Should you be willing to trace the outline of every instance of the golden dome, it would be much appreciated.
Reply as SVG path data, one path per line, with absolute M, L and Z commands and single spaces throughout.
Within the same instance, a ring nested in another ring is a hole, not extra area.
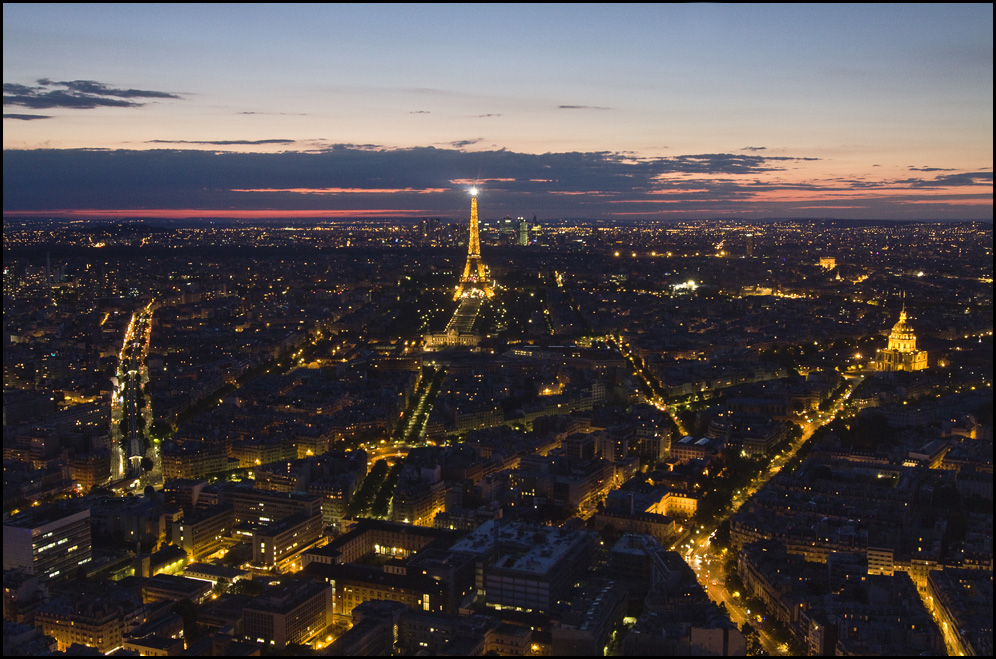
M 916 339 L 913 327 L 907 321 L 907 315 L 903 307 L 898 321 L 894 326 L 890 334 L 888 344 L 890 350 L 898 350 L 902 352 L 912 352 L 916 350 Z
M 890 332 L 888 343 L 888 348 L 876 350 L 876 369 L 882 371 L 915 371 L 927 368 L 927 353 L 916 349 L 916 338 L 913 328 L 908 322 L 904 304 L 900 314 L 899 319 Z
M 892 335 L 913 335 L 914 331 L 911 325 L 907 321 L 907 316 L 904 308 L 900 314 L 899 320 L 893 327 L 891 331 Z

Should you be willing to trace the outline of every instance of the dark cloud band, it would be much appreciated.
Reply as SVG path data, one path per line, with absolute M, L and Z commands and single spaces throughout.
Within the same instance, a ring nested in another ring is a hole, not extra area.
M 167 92 L 148 90 L 114 88 L 102 83 L 90 80 L 58 81 L 42 78 L 37 81 L 37 87 L 13 83 L 3 83 L 3 102 L 5 106 L 16 106 L 37 109 L 59 108 L 82 109 L 92 109 L 100 107 L 140 107 L 146 103 L 134 99 L 180 99 L 179 95 Z
M 338 144 L 318 152 L 243 153 L 213 149 L 95 150 L 6 150 L 3 157 L 4 213 L 68 209 L 197 209 L 226 211 L 272 209 L 276 212 L 367 212 L 371 209 L 431 209 L 424 212 L 453 217 L 465 215 L 468 173 L 483 182 L 489 215 L 532 213 L 542 216 L 584 218 L 635 216 L 653 217 L 666 213 L 783 213 L 845 203 L 860 209 L 893 207 L 908 214 L 912 204 L 928 201 L 933 188 L 946 188 L 951 214 L 969 209 L 991 216 L 991 172 L 970 172 L 887 181 L 869 181 L 837 179 L 778 181 L 799 163 L 818 158 L 736 153 L 695 154 L 649 158 L 609 152 L 518 153 L 506 150 L 478 151 L 436 147 L 392 148 L 381 145 Z M 283 140 L 220 140 L 201 143 L 209 146 L 279 144 Z
M 51 115 L 23 114 L 9 113 L 4 113 L 2 118 L 7 119 L 27 121 L 52 118 Z
M 565 105 L 559 105 L 557 109 L 572 110 L 613 110 L 614 108 L 602 106 L 574 105 Z

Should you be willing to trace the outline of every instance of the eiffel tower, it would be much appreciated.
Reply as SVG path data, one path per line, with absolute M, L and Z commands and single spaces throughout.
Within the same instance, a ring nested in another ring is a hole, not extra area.
M 466 264 L 455 292 L 454 299 L 469 297 L 483 297 L 490 298 L 494 296 L 494 291 L 487 280 L 485 268 L 480 253 L 479 228 L 477 204 L 477 189 L 472 187 L 471 192 L 472 197 L 469 240 L 468 241 L 468 255 Z

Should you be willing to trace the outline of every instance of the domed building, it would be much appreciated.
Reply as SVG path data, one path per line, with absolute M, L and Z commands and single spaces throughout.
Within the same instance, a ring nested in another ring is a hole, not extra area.
M 927 368 L 927 351 L 917 350 L 915 334 L 912 327 L 907 321 L 905 307 L 903 307 L 898 321 L 891 330 L 887 348 L 878 350 L 874 364 L 877 371 L 915 371 Z

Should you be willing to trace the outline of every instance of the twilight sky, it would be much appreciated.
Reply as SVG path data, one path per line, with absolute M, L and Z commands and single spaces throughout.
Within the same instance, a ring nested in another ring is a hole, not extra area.
M 993 5 L 312 5 L 5 5 L 3 9 L 3 214 L 80 217 L 316 217 L 467 215 L 467 186 L 480 181 L 482 217 L 513 215 L 614 219 L 773 218 L 990 219 L 993 215 Z

